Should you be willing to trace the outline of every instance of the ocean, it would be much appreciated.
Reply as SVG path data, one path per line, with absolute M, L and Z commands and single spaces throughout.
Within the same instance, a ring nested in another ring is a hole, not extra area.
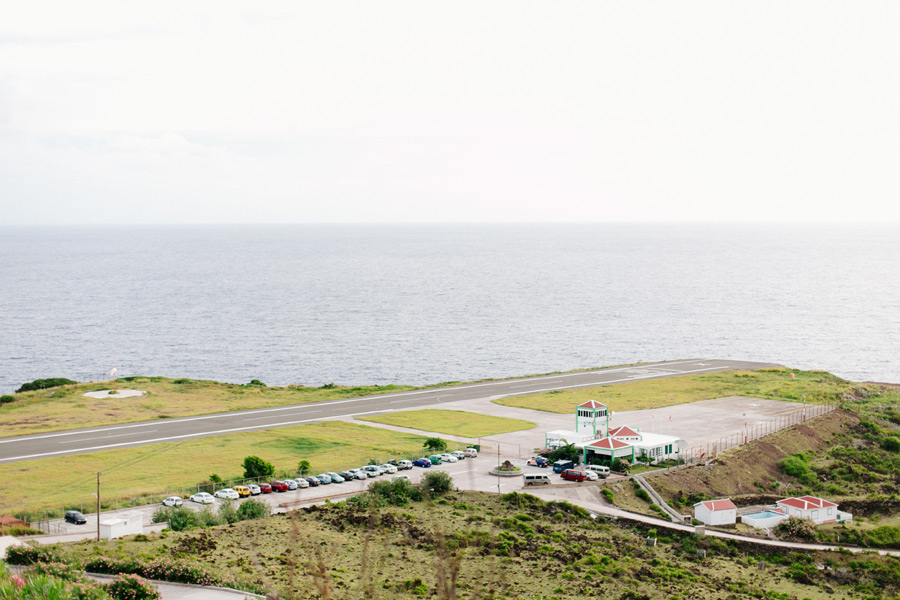
M 320 225 L 0 228 L 0 393 L 10 393 L 24 382 L 53 376 L 97 382 L 116 365 L 119 375 L 157 375 L 243 382 L 258 379 L 268 384 L 415 384 L 503 377 L 647 361 L 698 357 L 771 361 L 802 369 L 823 369 L 852 380 L 900 382 L 900 228 L 896 225 L 649 224 L 546 225 Z

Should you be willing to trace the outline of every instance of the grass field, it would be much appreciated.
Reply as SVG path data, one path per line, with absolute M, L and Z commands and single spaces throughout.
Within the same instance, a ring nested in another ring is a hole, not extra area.
M 407 386 L 383 386 L 351 387 L 329 386 L 318 388 L 308 388 L 300 386 L 276 387 L 230 384 L 207 381 L 153 377 L 119 379 L 118 388 L 147 391 L 145 396 L 119 399 L 113 398 L 94 399 L 82 396 L 87 392 L 110 389 L 109 383 L 79 384 L 17 394 L 14 403 L 0 405 L 0 437 L 4 437 L 120 423 L 288 405 L 409 390 L 414 388 Z
M 678 376 L 664 379 L 647 380 L 576 390 L 558 391 L 493 400 L 498 404 L 571 415 L 577 405 L 591 399 L 604 403 L 614 411 L 623 411 L 655 408 L 731 396 L 745 396 L 788 401 L 804 401 L 814 403 L 839 400 L 840 395 L 862 385 L 846 381 L 825 372 L 817 371 L 793 371 L 786 369 L 765 369 L 753 371 L 726 371 L 707 374 Z
M 97 472 L 101 472 L 104 507 L 122 506 L 136 498 L 138 504 L 191 489 L 214 473 L 226 480 L 242 477 L 242 460 L 249 455 L 256 455 L 272 463 L 277 473 L 296 470 L 299 460 L 309 460 L 313 473 L 358 467 L 373 458 L 381 464 L 389 459 L 421 454 L 425 437 L 344 422 L 327 422 L 154 445 L 0 465 L 0 514 L 39 513 L 47 510 L 58 514 L 65 506 L 92 510 Z
M 472 412 L 430 409 L 398 412 L 370 417 L 360 418 L 359 420 L 375 422 L 390 425 L 446 434 L 475 438 L 529 429 L 535 427 L 535 423 L 523 420 L 484 415 Z

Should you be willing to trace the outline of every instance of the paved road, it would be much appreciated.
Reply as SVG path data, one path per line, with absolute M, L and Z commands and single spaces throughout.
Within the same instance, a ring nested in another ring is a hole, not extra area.
M 290 426 L 325 420 L 390 412 L 430 406 L 444 402 L 482 398 L 499 398 L 551 391 L 572 389 L 733 369 L 751 369 L 778 366 L 768 363 L 716 360 L 684 360 L 583 372 L 453 386 L 374 396 L 173 419 L 151 421 L 0 439 L 0 464 L 65 455 L 86 453 L 110 449 L 184 440 L 225 434 Z

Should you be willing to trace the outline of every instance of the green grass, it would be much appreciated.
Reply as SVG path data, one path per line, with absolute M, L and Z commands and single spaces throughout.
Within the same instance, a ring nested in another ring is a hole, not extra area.
M 40 513 L 47 510 L 58 514 L 65 506 L 93 510 L 96 473 L 101 472 L 101 495 L 107 507 L 130 505 L 131 498 L 138 498 L 138 504 L 156 500 L 171 494 L 183 495 L 214 472 L 227 480 L 241 478 L 243 457 L 257 455 L 272 463 L 277 473 L 294 470 L 301 459 L 309 460 L 314 473 L 358 467 L 372 459 L 382 462 L 395 457 L 420 456 L 425 437 L 345 422 L 327 422 L 154 445 L 0 465 L 0 514 Z
M 494 400 L 499 405 L 526 408 L 570 415 L 577 405 L 591 399 L 604 403 L 614 411 L 638 410 L 662 407 L 730 396 L 746 396 L 777 400 L 802 401 L 805 394 L 807 402 L 813 403 L 839 400 L 842 393 L 849 392 L 855 387 L 865 387 L 820 371 L 794 371 L 787 369 L 765 369 L 753 371 L 726 371 L 707 374 L 678 376 L 670 378 L 640 381 L 575 390 L 556 391 Z M 789 376 L 793 372 L 796 378 Z
M 110 389 L 109 383 L 78 384 L 18 394 L 15 402 L 0 405 L 0 437 L 4 437 L 114 424 L 288 405 L 409 390 L 412 386 L 370 386 L 352 387 L 330 386 L 311 388 L 300 386 L 274 387 L 231 384 L 208 381 L 154 377 L 134 377 L 119 380 L 118 389 L 136 389 L 148 392 L 145 396 L 120 399 L 111 398 L 95 399 L 82 396 L 86 392 Z
M 415 429 L 427 432 L 432 432 L 476 438 L 533 428 L 535 423 L 523 420 L 492 416 L 463 411 L 428 409 L 407 411 L 362 418 L 358 420 L 368 421 L 390 425 Z

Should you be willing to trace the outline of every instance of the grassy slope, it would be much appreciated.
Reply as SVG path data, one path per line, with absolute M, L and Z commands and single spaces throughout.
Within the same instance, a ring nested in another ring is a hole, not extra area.
M 806 401 L 813 403 L 839 400 L 842 393 L 847 393 L 860 386 L 821 371 L 791 371 L 787 369 L 765 369 L 753 371 L 726 371 L 707 374 L 679 376 L 665 379 L 647 380 L 575 390 L 556 391 L 494 400 L 497 404 L 565 414 L 571 414 L 577 405 L 591 399 L 601 401 L 615 411 L 647 409 L 731 396 L 746 396 L 779 400 L 800 401 L 806 396 Z
M 215 473 L 226 479 L 241 477 L 243 457 L 257 455 L 272 463 L 277 473 L 294 470 L 301 459 L 309 460 L 314 473 L 358 467 L 373 458 L 384 463 L 387 459 L 421 455 L 424 437 L 344 422 L 326 422 L 262 431 L 203 438 L 176 443 L 169 443 L 0 465 L 0 514 L 40 513 L 46 509 L 60 514 L 64 507 L 83 507 L 92 511 L 97 471 L 102 472 L 105 507 L 116 507 L 115 498 L 126 502 L 137 496 L 139 503 L 157 501 L 169 493 L 183 492 Z
M 144 397 L 96 399 L 84 397 L 85 392 L 111 389 L 108 383 L 81 384 L 17 394 L 15 403 L 0 405 L 0 437 L 37 433 L 129 422 L 296 404 L 409 390 L 414 388 L 407 386 L 384 386 L 307 388 L 300 386 L 276 387 L 246 386 L 205 381 L 151 377 L 119 379 L 119 389 L 135 389 L 147 391 Z
M 447 500 L 367 511 L 342 503 L 295 512 L 287 515 L 208 530 L 148 536 L 148 541 L 83 542 L 65 549 L 79 558 L 95 554 L 123 557 L 183 556 L 231 573 L 292 598 L 383 598 L 448 597 L 447 586 L 460 598 L 573 599 L 591 597 L 635 599 L 793 598 L 800 599 L 887 597 L 898 591 L 897 561 L 874 556 L 868 559 L 875 566 L 862 573 L 852 568 L 838 581 L 835 571 L 856 558 L 829 554 L 796 557 L 781 552 L 766 559 L 772 562 L 763 570 L 757 569 L 759 548 L 732 546 L 711 538 L 696 538 L 691 535 L 668 537 L 661 529 L 659 545 L 649 548 L 644 542 L 645 532 L 631 529 L 630 523 L 595 522 L 583 512 L 564 505 L 547 504 L 527 495 L 496 496 L 471 492 L 450 494 Z M 808 561 L 832 564 L 836 570 L 819 572 L 813 567 L 806 585 L 790 577 L 795 562 L 808 566 Z M 877 580 L 875 590 L 859 589 L 867 581 Z M 697 558 L 698 547 L 708 550 L 706 559 Z M 442 586 L 458 570 L 455 585 Z
M 405 411 L 369 417 L 360 418 L 360 420 L 416 429 L 424 431 L 475 438 L 528 429 L 535 427 L 535 423 L 523 420 L 485 415 L 464 411 L 459 411 L 427 409 L 412 411 Z

